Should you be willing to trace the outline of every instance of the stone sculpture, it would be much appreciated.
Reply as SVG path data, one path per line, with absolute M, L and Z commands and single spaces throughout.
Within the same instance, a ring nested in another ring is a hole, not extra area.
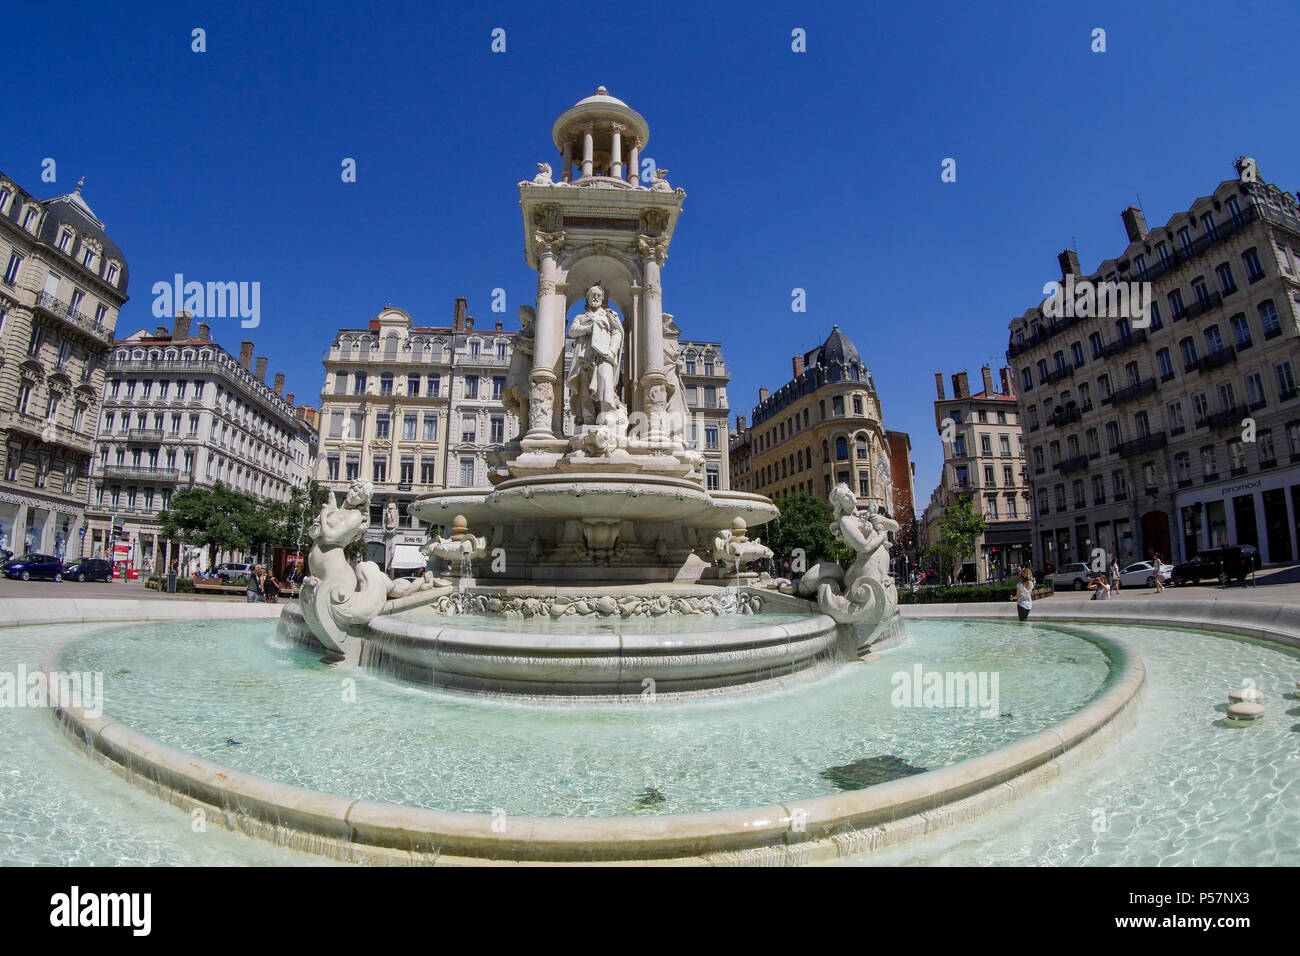
M 427 573 L 422 578 L 394 582 L 372 561 L 359 562 L 354 568 L 344 553 L 346 547 L 363 536 L 369 525 L 369 510 L 373 489 L 372 482 L 360 478 L 352 483 L 343 503 L 339 505 L 332 491 L 309 531 L 312 544 L 308 557 L 308 576 L 303 580 L 299 602 L 304 618 L 313 634 L 326 648 L 330 658 L 343 659 L 348 639 L 379 613 L 388 599 L 445 584 Z
M 502 403 L 525 427 L 529 427 L 530 377 L 533 362 L 535 331 L 535 309 L 531 306 L 519 306 L 520 331 L 514 335 L 510 364 L 501 396 Z
M 574 318 L 568 334 L 574 339 L 573 364 L 566 381 L 576 425 L 601 425 L 613 422 L 626 411 L 618 394 L 617 387 L 622 358 L 623 334 L 622 323 L 617 312 L 605 306 L 606 292 L 600 285 L 593 285 L 587 291 L 585 312 Z
M 859 625 L 869 631 L 893 616 L 897 608 L 897 593 L 895 583 L 889 572 L 889 533 L 899 530 L 899 525 L 874 508 L 865 515 L 858 511 L 854 494 L 846 484 L 839 484 L 829 496 L 833 519 L 831 533 L 855 551 L 858 557 L 846 572 L 833 562 L 821 562 L 801 578 L 797 591 L 801 596 L 815 597 L 821 610 L 840 624 Z
M 747 535 L 747 527 L 744 518 L 738 517 L 733 520 L 731 529 L 724 530 L 713 541 L 712 556 L 734 571 L 758 560 L 773 558 L 773 552 L 756 538 L 751 541 Z
M 469 531 L 466 519 L 463 515 L 457 515 L 453 518 L 452 533 L 447 539 L 437 535 L 421 548 L 421 553 L 429 557 L 437 557 L 449 563 L 453 574 L 461 574 L 466 560 L 486 556 L 488 542 L 486 538 L 472 535 Z

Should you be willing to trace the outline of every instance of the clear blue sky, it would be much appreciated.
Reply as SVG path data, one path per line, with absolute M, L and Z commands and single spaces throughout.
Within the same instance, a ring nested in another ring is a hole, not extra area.
M 67 193 L 84 174 L 84 195 L 129 258 L 131 297 L 117 328 L 153 327 L 151 284 L 181 271 L 188 279 L 261 282 L 262 326 L 249 334 L 234 321 L 214 322 L 214 336 L 229 348 L 250 336 L 301 400 L 316 401 L 324 377 L 319 357 L 337 328 L 360 326 L 389 300 L 426 324 L 449 322 L 454 296 L 465 295 L 478 322 L 491 322 L 490 290 L 508 290 L 507 329 L 536 288 L 525 262 L 516 183 L 554 155 L 549 133 L 555 116 L 603 83 L 650 122 L 649 154 L 688 195 L 664 275 L 666 305 L 689 338 L 721 340 L 733 369 L 732 410 L 749 414 L 759 386 L 786 382 L 792 355 L 818 344 L 836 322 L 855 340 L 876 377 L 888 427 L 912 433 L 919 506 L 937 481 L 941 454 L 932 416 L 933 373 L 1000 363 L 1010 318 L 1036 303 L 1062 249 L 1076 242 L 1085 270 L 1124 249 L 1120 211 L 1140 194 L 1149 224 L 1158 225 L 1230 176 L 1236 155 L 1254 155 L 1265 179 L 1299 189 L 1296 73 L 1300 10 L 1287 3 L 955 3 L 838 5 L 629 3 L 559 4 L 48 2 L 9 9 L 1 169 L 41 197 Z M 39 182 L 44 157 L 57 159 L 58 183 Z M 792 288 L 807 289 L 807 314 L 790 312 Z M 357 159 L 358 182 L 340 182 L 342 158 Z M 940 182 L 943 158 L 957 159 L 957 183 Z M 207 53 L 191 53 L 192 28 L 206 29 Z M 1107 53 L 1090 52 L 1094 27 L 1106 29 Z M 490 52 L 491 30 L 506 29 L 506 53 Z M 806 30 L 807 53 L 791 52 L 792 29 Z

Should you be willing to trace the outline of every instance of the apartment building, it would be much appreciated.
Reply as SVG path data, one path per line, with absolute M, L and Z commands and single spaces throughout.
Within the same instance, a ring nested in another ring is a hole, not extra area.
M 941 479 L 928 507 L 925 522 L 930 545 L 937 543 L 939 522 L 945 509 L 967 498 L 973 511 L 982 515 L 987 529 L 976 538 L 974 554 L 956 574 L 962 580 L 985 582 L 1013 576 L 1022 565 L 1032 565 L 1031 491 L 1025 468 L 1025 449 L 1011 367 L 999 369 L 1001 390 L 996 390 L 990 365 L 981 368 L 983 390 L 972 395 L 966 370 L 951 375 L 953 395 L 946 396 L 943 373 L 935 372 L 937 398 L 934 403 L 935 422 L 942 444 L 944 458 Z
M 825 499 L 835 485 L 842 483 L 854 489 L 860 506 L 877 505 L 892 513 L 903 511 L 894 499 L 894 469 L 878 396 L 870 374 L 853 343 L 836 325 L 822 345 L 792 359 L 792 379 L 774 392 L 762 387 L 748 426 L 742 416 L 737 419 L 737 433 L 731 441 L 731 487 L 771 497 L 806 492 Z
M 688 447 L 700 451 L 704 458 L 702 466 L 706 489 L 711 490 L 726 490 L 731 488 L 729 454 L 729 424 L 730 412 L 727 397 L 727 386 L 730 380 L 729 370 L 723 359 L 721 343 L 715 342 L 683 341 L 679 343 L 680 373 L 689 418 L 686 424 L 686 443 Z
M 103 556 L 117 548 L 131 566 L 152 570 L 178 560 L 189 573 L 206 569 L 208 554 L 162 538 L 159 516 L 179 489 L 213 487 L 217 482 L 267 500 L 288 501 L 292 488 L 303 484 L 315 470 L 316 430 L 295 410 L 293 394 L 283 395 L 284 374 L 276 374 L 271 385 L 266 384 L 267 357 L 254 358 L 254 343 L 242 341 L 238 359 L 211 338 L 208 322 L 191 329 L 191 315 L 182 311 L 171 328 L 159 327 L 151 334 L 144 329 L 114 342 L 104 370 L 104 381 L 86 521 L 86 555 Z
M 1034 536 L 1039 567 L 1087 559 L 1096 547 L 1118 556 L 1121 564 L 1159 552 L 1165 559 L 1185 560 L 1205 548 L 1227 544 L 1254 545 L 1266 563 L 1296 561 L 1300 512 L 1300 403 L 1295 382 L 1300 352 L 1300 217 L 1295 196 L 1263 180 L 1253 159 L 1238 159 L 1237 174 L 1155 229 L 1148 229 L 1142 209 L 1130 206 L 1121 214 L 1129 242 L 1121 254 L 1084 276 L 1073 250 L 1060 254 L 1062 282 L 1088 291 L 1103 282 L 1150 283 L 1150 307 L 1145 318 L 1134 309 L 1110 308 L 1105 315 L 1058 315 L 1052 297 L 1011 322 L 1007 359 L 1017 371 L 1034 505 Z
M 75 557 L 81 552 L 89 474 L 104 375 L 103 366 L 121 308 L 127 300 L 128 270 L 124 256 L 83 197 L 81 181 L 71 194 L 40 201 L 0 172 L 0 352 L 0 443 L 4 463 L 0 478 L 0 548 L 17 554 L 29 551 Z

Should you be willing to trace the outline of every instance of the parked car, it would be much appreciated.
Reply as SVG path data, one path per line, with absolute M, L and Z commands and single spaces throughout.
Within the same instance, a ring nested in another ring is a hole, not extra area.
M 1070 588 L 1077 591 L 1082 591 L 1090 585 L 1095 574 L 1086 563 L 1079 562 L 1064 565 L 1062 568 L 1050 575 L 1046 576 L 1045 581 L 1050 583 L 1055 590 Z
M 113 566 L 108 560 L 99 558 L 89 558 L 67 564 L 63 570 L 63 576 L 68 579 L 83 583 L 92 580 L 110 582 L 113 577 Z
M 1257 568 L 1258 552 L 1252 554 L 1244 548 L 1233 546 L 1202 551 L 1186 562 L 1173 566 L 1171 580 L 1174 585 L 1185 585 L 1210 580 L 1225 584 L 1230 580 L 1243 581 Z
M 7 577 L 25 581 L 35 578 L 43 578 L 61 581 L 63 576 L 63 564 L 59 557 L 31 552 L 9 562 L 4 571 Z
M 1122 570 L 1120 576 L 1121 587 L 1155 587 L 1155 568 L 1152 562 L 1143 561 L 1131 564 Z M 1162 562 L 1160 577 L 1163 583 L 1170 583 L 1173 567 L 1167 563 Z
M 228 584 L 238 579 L 246 579 L 252 576 L 254 565 L 250 563 L 222 563 L 215 568 L 215 573 L 223 582 Z

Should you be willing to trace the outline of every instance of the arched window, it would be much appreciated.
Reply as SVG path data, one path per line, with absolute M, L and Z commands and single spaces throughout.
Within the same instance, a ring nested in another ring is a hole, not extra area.
M 825 441 L 823 441 L 823 460 L 826 464 L 830 461 L 830 457 L 829 444 Z
M 866 437 L 863 435 L 858 435 L 855 440 L 855 457 L 860 460 L 865 460 L 868 454 Z
M 399 337 L 396 332 L 390 332 L 386 338 L 384 343 L 383 356 L 384 360 L 389 361 L 396 360 L 398 354 L 399 344 Z
M 847 439 L 843 436 L 838 436 L 835 441 L 836 461 L 843 461 L 848 459 L 848 446 Z

